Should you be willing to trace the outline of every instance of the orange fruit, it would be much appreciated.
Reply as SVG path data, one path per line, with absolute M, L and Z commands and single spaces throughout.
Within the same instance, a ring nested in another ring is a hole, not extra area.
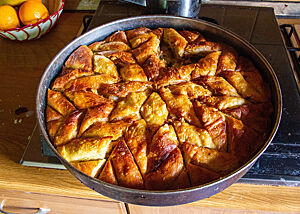
M 21 5 L 19 9 L 19 15 L 21 22 L 25 25 L 33 24 L 49 16 L 49 14 L 48 10 L 42 2 L 35 0 L 28 0 Z
M 9 5 L 2 5 L 4 6 L 0 6 L 0 29 L 3 30 L 9 30 L 7 29 L 15 28 L 20 26 L 20 22 L 18 18 L 16 10 L 11 6 Z

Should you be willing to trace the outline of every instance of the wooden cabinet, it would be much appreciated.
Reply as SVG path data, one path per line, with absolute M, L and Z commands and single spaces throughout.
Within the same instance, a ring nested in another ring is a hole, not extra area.
M 71 214 L 81 214 L 85 213 L 92 214 L 127 214 L 126 209 L 124 204 L 116 201 L 109 201 L 90 199 L 68 197 L 52 195 L 30 193 L 26 192 L 12 191 L 0 189 L 0 202 L 3 210 L 10 213 L 31 214 L 35 213 L 44 214 Z

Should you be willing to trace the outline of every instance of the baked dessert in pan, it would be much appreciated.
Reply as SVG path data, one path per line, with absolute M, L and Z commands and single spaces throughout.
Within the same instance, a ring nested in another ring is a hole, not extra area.
M 177 189 L 204 184 L 226 175 L 248 161 L 251 157 L 264 142 L 267 134 L 270 130 L 271 117 L 273 110 L 270 98 L 270 89 L 252 62 L 247 58 L 239 55 L 235 49 L 227 44 L 210 41 L 197 31 L 180 31 L 170 28 L 150 29 L 142 27 L 136 29 L 115 32 L 104 40 L 81 46 L 70 55 L 60 73 L 48 90 L 47 99 L 46 117 L 48 133 L 58 152 L 74 166 L 86 174 L 112 184 L 138 189 L 160 190 Z

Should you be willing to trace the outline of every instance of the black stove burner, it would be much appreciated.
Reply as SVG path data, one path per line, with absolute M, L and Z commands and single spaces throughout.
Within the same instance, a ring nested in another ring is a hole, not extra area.
M 272 66 L 279 80 L 283 97 L 283 110 L 281 122 L 277 134 L 267 150 L 261 156 L 255 164 L 239 182 L 280 185 L 285 185 L 300 186 L 300 99 L 298 90 L 291 65 L 288 56 L 287 50 L 282 39 L 279 27 L 276 20 L 274 12 L 272 8 L 267 8 L 214 5 L 202 5 L 200 12 L 198 16 L 200 18 L 220 25 L 238 34 L 256 47 L 266 58 Z M 87 29 L 88 30 L 103 24 L 117 19 L 146 14 L 145 7 L 113 1 L 106 1 L 102 0 L 92 20 L 85 23 L 91 22 Z

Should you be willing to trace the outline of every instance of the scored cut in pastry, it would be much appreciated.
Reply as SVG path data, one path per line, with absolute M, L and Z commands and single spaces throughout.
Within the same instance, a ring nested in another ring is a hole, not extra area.
M 105 166 L 104 165 L 103 169 L 98 177 L 99 181 L 100 180 L 111 184 L 118 185 L 118 182 L 112 165 L 111 160 L 107 160 L 109 161 L 106 161 Z
M 102 84 L 111 84 L 116 83 L 120 81 L 120 79 L 118 76 L 117 78 L 110 75 L 104 74 L 97 74 L 99 75 L 86 76 L 72 80 L 66 84 L 65 89 L 65 91 L 91 91 L 96 92 L 97 90 L 101 85 Z
M 148 152 L 147 159 L 148 157 L 147 168 L 147 172 L 153 171 L 154 170 L 158 167 L 159 167 L 163 160 L 167 158 L 172 151 L 179 145 L 175 131 L 172 125 L 164 124 L 166 125 L 161 126 L 155 134 L 152 139 L 151 144 L 150 142 L 148 148 Z
M 53 142 L 55 146 L 58 146 L 63 145 L 69 142 L 69 141 L 77 136 L 79 129 L 79 125 L 82 119 L 83 113 L 84 112 L 77 110 L 79 111 L 74 111 L 67 116 L 63 122 L 63 124 L 59 126 L 59 127 L 55 135 Z
M 110 75 L 113 77 L 118 78 L 119 76 L 117 68 L 115 64 L 108 58 L 102 55 L 97 55 L 95 54 L 93 58 L 94 67 L 93 68 L 94 72 L 100 74 L 105 74 Z
M 203 147 L 199 147 L 195 145 L 193 145 L 189 143 L 185 143 L 184 145 L 183 143 L 183 153 L 185 161 L 187 165 L 191 163 L 192 164 L 206 168 L 217 173 L 221 175 L 224 175 L 230 172 L 231 172 L 239 166 L 239 160 L 234 154 L 226 152 L 216 151 L 218 150 Z
M 46 111 L 46 122 L 52 121 L 55 120 L 62 119 L 62 115 L 49 106 L 47 104 Z
M 123 121 L 111 122 L 112 123 L 106 122 L 99 122 L 95 123 L 87 130 L 82 134 L 82 137 L 101 137 L 99 138 L 106 137 L 112 137 L 112 140 L 116 140 L 124 134 L 126 130 L 130 125 L 132 123 L 121 120 Z
M 262 102 L 266 101 L 266 97 L 262 95 L 250 84 L 246 81 L 241 73 L 236 71 L 231 71 L 229 72 L 222 72 L 222 76 L 225 77 L 228 82 L 234 86 L 240 95 L 244 98 L 249 98 L 253 100 L 258 102 Z
M 66 145 L 59 146 L 58 145 L 57 150 L 61 155 L 63 157 L 68 161 L 70 162 L 75 161 L 87 161 L 92 160 L 105 159 L 108 154 L 109 154 L 115 143 L 112 141 L 112 137 L 106 137 L 104 138 L 82 138 L 74 139 Z
M 97 122 L 108 122 L 109 118 L 109 116 L 114 106 L 114 105 L 110 103 L 106 103 L 99 106 L 88 108 L 84 117 L 82 121 L 78 135 L 80 136 L 93 124 Z
M 167 189 L 169 188 L 167 187 L 172 185 L 172 183 L 177 182 L 176 180 L 179 175 L 184 171 L 184 165 L 182 156 L 180 150 L 176 147 L 158 167 L 155 171 L 151 171 L 145 175 L 145 184 L 147 189 L 154 190 L 160 190 Z M 182 185 L 185 186 L 189 185 L 189 180 L 185 180 Z
M 146 89 L 151 89 L 151 82 L 145 82 L 134 81 L 130 82 L 124 82 L 112 84 L 101 84 L 97 91 L 98 93 L 112 100 L 118 100 L 119 98 L 126 97 L 129 93 L 136 92 L 140 92 L 148 90 Z
M 203 40 L 201 41 L 206 41 L 205 39 L 199 32 L 195 31 L 191 31 L 183 30 L 184 31 L 179 31 L 180 35 L 184 37 L 187 41 L 189 43 L 191 43 L 198 39 Z
M 175 68 L 170 68 L 163 73 L 161 75 L 156 82 L 156 87 L 159 88 L 173 84 L 177 84 L 177 83 L 189 81 L 191 78 L 190 73 L 194 70 L 196 65 L 194 64 L 188 64 L 190 65 L 185 65 Z
M 187 95 L 173 95 L 170 90 L 171 89 L 165 88 L 161 88 L 160 92 L 163 99 L 166 103 L 169 111 L 170 113 L 170 117 L 179 119 L 182 118 L 186 120 L 188 122 L 196 126 L 200 127 L 202 125 L 201 124 L 198 118 L 195 113 L 192 102 L 189 100 Z
M 81 46 L 71 54 L 65 63 L 65 67 L 75 69 L 82 69 L 91 71 L 92 69 L 92 59 L 93 53 L 90 48 L 89 48 L 85 45 L 83 45 Z
M 151 55 L 145 62 L 143 65 L 143 67 L 144 71 L 147 76 L 149 80 L 149 81 L 154 80 L 156 80 L 157 77 L 164 72 L 166 68 L 166 64 L 165 61 L 161 60 L 158 55 Z
M 181 146 L 184 143 L 189 143 L 197 146 L 201 146 L 209 148 L 216 148 L 215 144 L 213 142 L 212 138 L 208 132 L 204 129 L 199 128 L 195 126 L 189 124 L 185 122 L 181 122 L 178 121 L 174 122 L 174 126 Z
M 202 104 L 198 101 L 195 101 L 194 104 L 195 111 L 203 126 L 209 133 L 213 139 L 214 144 L 216 145 L 216 149 L 222 151 L 226 151 L 227 149 L 227 141 L 226 124 L 224 115 L 216 109 L 211 107 L 208 107 Z
M 147 41 L 142 44 L 138 47 L 132 50 L 132 52 L 136 59 L 139 64 L 141 65 L 152 55 L 157 55 L 159 51 L 160 40 L 159 39 L 154 33 L 151 38 Z
M 112 104 L 112 102 L 108 99 L 103 97 L 103 96 L 95 94 L 95 93 L 87 91 L 74 91 L 70 92 L 66 92 L 64 93 L 75 105 L 78 109 L 84 109 L 93 107 L 105 104 Z
M 218 63 L 217 74 L 218 74 L 224 71 L 235 71 L 237 65 L 238 55 L 235 49 L 230 46 L 224 45 L 224 47 Z
M 206 89 L 202 86 L 191 82 L 183 82 L 185 83 L 180 83 L 175 85 L 169 86 L 169 90 L 170 89 L 172 94 L 181 95 L 186 95 L 190 98 L 188 99 L 193 99 L 201 97 L 210 96 L 212 95 L 212 92 L 210 90 Z
M 147 147 L 149 139 L 149 134 L 147 129 L 147 125 L 145 121 L 146 120 L 140 119 L 142 120 L 135 121 L 128 129 L 125 133 L 125 139 L 128 146 L 131 152 L 134 157 L 137 164 L 142 175 L 146 174 L 147 166 Z
M 148 98 L 141 108 L 141 114 L 148 126 L 151 131 L 154 132 L 161 126 L 164 124 L 167 119 L 169 113 L 167 109 L 167 106 L 158 93 L 154 92 L 148 97 Z
M 96 177 L 98 175 L 106 160 L 104 159 L 100 159 L 102 160 L 83 161 L 81 161 L 71 162 L 71 163 L 74 167 L 86 174 L 92 177 Z
M 223 95 L 234 96 L 239 97 L 239 95 L 234 87 L 222 77 L 216 76 L 206 76 L 204 77 L 203 77 L 193 80 L 196 83 L 202 85 L 208 89 L 213 92 L 214 95 Z
M 138 92 L 134 93 L 131 93 L 126 96 L 122 101 L 118 102 L 117 106 L 116 107 L 113 111 L 111 115 L 111 119 L 112 121 L 116 120 L 129 119 L 133 119 L 135 120 L 140 119 L 140 114 L 139 112 L 140 108 L 144 102 L 147 98 L 147 92 Z
M 47 104 L 62 115 L 65 116 L 76 110 L 76 109 L 73 105 L 73 104 L 68 101 L 61 92 L 55 91 L 48 89 L 47 92 Z
M 160 28 L 152 29 L 141 27 L 136 29 L 115 32 L 101 41 L 96 41 L 91 44 L 81 46 L 72 53 L 66 61 L 60 72 L 48 89 L 45 113 L 46 124 L 49 137 L 59 153 L 76 168 L 88 175 L 110 184 L 131 188 L 153 190 L 172 190 L 186 188 L 215 181 L 235 171 L 250 159 L 261 148 L 271 129 L 273 109 L 270 97 L 270 88 L 251 60 L 238 54 L 234 47 L 213 40 L 196 31 L 184 30 L 180 31 L 170 28 Z
M 220 55 L 221 55 L 221 51 L 217 51 L 209 54 L 203 58 L 200 59 L 198 63 L 197 63 L 194 71 L 192 72 L 191 77 L 193 79 L 203 76 L 213 76 L 216 74 L 217 68 L 218 63 Z
M 186 46 L 188 43 L 183 36 L 182 36 L 175 30 L 171 28 L 166 28 L 164 31 L 163 37 L 163 41 L 166 42 L 173 51 L 177 57 L 182 57 L 184 53 L 184 50 Z
M 56 78 L 53 84 L 52 89 L 60 91 L 64 91 L 65 88 L 68 83 L 72 80 L 76 79 L 80 77 L 93 75 L 93 72 L 91 71 L 80 69 L 73 69 L 75 70 L 70 70 L 70 72 L 68 72 L 63 75 Z
M 206 96 L 208 97 L 203 97 L 199 99 L 200 102 L 212 107 L 219 109 L 217 110 L 222 110 L 235 108 L 242 105 L 246 103 L 246 100 L 240 97 L 224 96 Z
M 116 177 L 119 184 L 120 185 L 126 187 L 138 189 L 143 189 L 144 187 L 144 182 L 132 155 L 129 150 L 124 140 L 125 139 L 122 139 L 118 140 L 117 144 L 113 150 L 111 156 L 110 154 L 109 160 L 111 163 Z M 102 175 L 102 177 L 104 176 L 106 175 Z

